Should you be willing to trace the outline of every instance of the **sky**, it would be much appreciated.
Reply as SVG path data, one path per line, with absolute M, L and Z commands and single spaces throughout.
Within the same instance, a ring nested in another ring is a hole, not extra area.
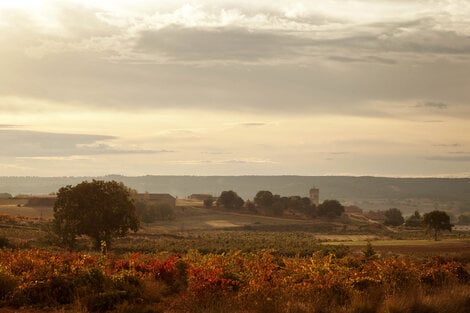
M 470 0 L 406 0 L 236 1 L 52 0 L 1 0 L 0 5 L 0 176 L 98 176 L 111 174 L 132 175 L 364 175 L 406 177 L 470 177 Z

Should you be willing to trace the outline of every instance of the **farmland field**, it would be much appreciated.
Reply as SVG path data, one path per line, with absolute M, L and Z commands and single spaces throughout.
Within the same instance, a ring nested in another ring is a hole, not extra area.
M 105 257 L 92 250 L 88 238 L 80 238 L 77 252 L 69 253 L 56 246 L 46 224 L 52 213 L 52 208 L 30 208 L 21 203 L 0 203 L 0 237 L 8 239 L 9 247 L 0 251 L 0 312 L 38 313 L 43 312 L 176 312 L 336 312 L 341 313 L 374 312 L 380 313 L 403 312 L 433 312 L 466 313 L 470 308 L 470 235 L 465 229 L 443 235 L 437 243 L 420 229 L 391 228 L 352 216 L 334 220 L 308 219 L 297 216 L 271 217 L 217 209 L 205 209 L 200 202 L 178 200 L 173 220 L 143 224 L 141 230 L 114 241 L 111 251 Z M 366 257 L 365 249 L 370 241 L 374 254 Z

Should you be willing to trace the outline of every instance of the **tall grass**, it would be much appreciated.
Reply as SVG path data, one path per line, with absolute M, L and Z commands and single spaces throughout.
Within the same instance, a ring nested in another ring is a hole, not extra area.
M 112 255 L 106 256 L 64 252 L 60 253 L 41 250 L 4 250 L 0 251 L 0 307 L 33 307 L 37 310 L 66 310 L 70 312 L 133 312 L 268 312 L 272 313 L 329 312 L 348 313 L 447 312 L 457 313 L 470 312 L 470 276 L 466 269 L 465 264 L 440 257 L 422 259 L 394 258 L 373 258 L 360 256 L 325 254 L 317 253 L 308 257 L 288 257 L 263 251 L 253 253 L 203 254 L 193 251 L 183 256 L 179 255 L 165 256 L 135 253 L 123 257 Z

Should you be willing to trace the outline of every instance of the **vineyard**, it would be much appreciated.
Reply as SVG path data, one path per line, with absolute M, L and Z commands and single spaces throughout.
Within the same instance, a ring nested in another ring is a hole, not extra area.
M 402 257 L 378 258 L 372 254 L 359 256 L 347 255 L 340 257 L 330 254 L 317 253 L 307 257 L 285 257 L 266 251 L 251 253 L 234 252 L 225 254 L 202 254 L 194 250 L 184 255 L 172 254 L 129 254 L 124 256 L 65 252 L 52 252 L 40 249 L 18 250 L 2 249 L 0 253 L 0 308 L 13 312 L 20 308 L 27 309 L 31 312 L 51 311 L 64 312 L 159 312 L 353 312 L 357 313 L 380 312 L 443 312 L 462 313 L 470 311 L 470 277 L 467 263 L 439 257 L 414 259 Z

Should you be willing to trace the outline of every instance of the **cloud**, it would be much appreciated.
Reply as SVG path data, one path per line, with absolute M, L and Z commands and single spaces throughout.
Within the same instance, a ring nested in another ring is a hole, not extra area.
M 432 146 L 437 147 L 460 147 L 463 145 L 459 143 L 451 143 L 449 144 L 435 144 Z
M 202 2 L 193 6 L 178 2 L 140 5 L 128 10 L 114 11 L 112 7 L 88 2 L 86 6 L 62 4 L 47 19 L 36 13 L 15 15 L 8 18 L 9 27 L 0 29 L 0 45 L 9 48 L 0 50 L 0 96 L 14 95 L 18 97 L 59 104 L 61 110 L 108 110 L 139 111 L 175 109 L 193 109 L 284 114 L 332 114 L 377 117 L 391 117 L 387 110 L 367 105 L 375 100 L 394 104 L 425 99 L 442 99 L 442 103 L 453 103 L 445 112 L 470 102 L 467 89 L 470 83 L 469 40 L 468 23 L 464 8 L 450 12 L 445 2 L 439 1 L 430 9 L 421 2 L 401 2 L 392 6 L 386 1 L 371 2 L 354 1 L 354 5 L 332 0 L 322 7 L 306 2 L 288 4 L 265 2 L 258 4 L 247 1 L 236 3 L 223 1 L 209 5 Z M 34 112 L 48 114 L 44 106 L 17 105 L 1 100 L 0 110 L 11 112 Z M 463 117 L 470 115 L 467 108 L 447 114 Z M 354 14 L 340 10 L 346 4 Z
M 257 61 L 275 58 L 285 59 L 294 54 L 296 49 L 301 49 L 305 42 L 303 39 L 285 34 L 271 32 L 260 30 L 251 30 L 243 28 L 235 28 L 231 27 L 219 28 L 187 28 L 179 26 L 169 26 L 158 30 L 141 32 L 136 47 L 139 52 L 161 54 L 172 61 L 178 60 L 185 61 L 196 61 L 201 60 L 208 61 Z
M 327 59 L 331 60 L 344 63 L 375 63 L 387 65 L 392 65 L 397 63 L 396 60 L 395 60 L 388 58 L 373 56 L 358 57 L 338 56 L 331 56 Z
M 431 161 L 453 162 L 470 162 L 470 154 L 467 153 L 466 155 L 452 155 L 448 156 L 442 155 L 438 155 L 427 157 L 424 159 Z
M 238 125 L 246 127 L 253 127 L 264 126 L 268 125 L 268 123 L 258 122 L 246 122 L 244 123 L 239 123 Z
M 218 61 L 249 62 L 271 61 L 304 63 L 323 58 L 345 63 L 358 62 L 367 62 L 394 65 L 398 59 L 434 58 L 434 55 L 468 55 L 470 51 L 470 36 L 456 31 L 442 29 L 442 21 L 433 17 L 411 18 L 407 21 L 380 23 L 340 25 L 325 32 L 300 30 L 285 24 L 284 29 L 271 30 L 262 28 L 233 26 L 193 27 L 178 25 L 170 25 L 157 29 L 140 31 L 135 48 L 140 53 L 155 54 L 160 55 L 171 61 L 213 62 Z M 394 58 L 387 57 L 392 54 Z
M 279 163 L 268 159 L 252 158 L 241 158 L 239 159 L 214 160 L 176 160 L 168 161 L 168 163 L 186 165 L 209 164 L 217 165 L 230 164 L 277 164 Z
M 172 152 L 168 150 L 125 149 L 123 149 L 111 146 L 108 142 L 117 139 L 117 137 L 100 135 L 79 134 L 54 133 L 25 130 L 18 130 L 0 129 L 0 145 L 4 147 L 8 147 L 8 149 L 2 149 L 0 156 L 30 158 L 55 157 L 59 158 L 91 155 L 132 154 L 150 154 Z
M 340 151 L 338 152 L 329 152 L 330 155 L 345 155 L 351 153 L 349 152 Z
M 231 154 L 231 152 L 219 151 L 205 151 L 201 152 L 202 154 L 215 155 L 224 155 Z
M 427 101 L 416 105 L 416 107 L 422 107 L 434 109 L 444 110 L 449 108 L 449 106 L 448 104 L 443 102 Z
M 426 120 L 422 122 L 426 123 L 442 123 L 445 121 L 443 120 Z
M 316 62 L 318 57 L 343 62 L 365 62 L 393 64 L 399 59 L 432 58 L 436 55 L 468 55 L 470 51 L 468 24 L 465 14 L 469 8 L 459 1 L 460 11 L 451 11 L 446 1 L 437 1 L 430 10 L 423 2 L 410 1 L 394 4 L 393 10 L 387 1 L 378 1 L 373 4 L 358 0 L 347 4 L 340 1 L 330 1 L 322 7 L 305 2 L 289 5 L 274 2 L 262 5 L 246 2 L 235 5 L 228 0 L 219 3 L 190 5 L 177 2 L 158 5 L 146 3 L 147 9 L 139 12 L 118 10 L 98 4 L 86 4 L 51 2 L 41 14 L 6 10 L 0 12 L 0 16 L 11 31 L 2 33 L 9 43 L 15 43 L 42 58 L 50 53 L 79 51 L 97 54 L 102 58 L 115 61 L 126 60 L 152 62 L 196 62 L 205 63 L 225 61 L 244 62 L 276 61 L 302 64 Z M 350 11 L 347 15 L 345 5 Z
M 218 164 L 278 164 L 278 162 L 267 159 L 251 158 L 244 158 L 240 159 L 234 159 L 218 161 Z

